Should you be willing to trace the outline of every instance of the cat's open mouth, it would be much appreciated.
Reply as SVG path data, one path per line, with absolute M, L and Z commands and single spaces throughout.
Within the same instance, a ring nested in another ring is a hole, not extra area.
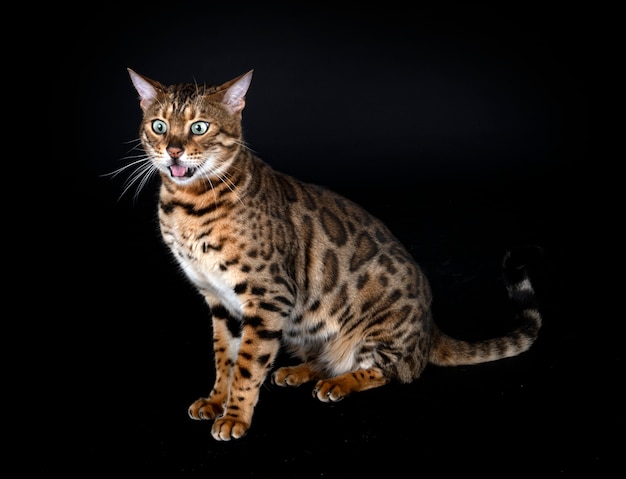
M 191 168 L 175 164 L 169 167 L 171 175 L 174 177 L 189 177 L 193 176 L 194 172 L 195 172 L 196 168 Z

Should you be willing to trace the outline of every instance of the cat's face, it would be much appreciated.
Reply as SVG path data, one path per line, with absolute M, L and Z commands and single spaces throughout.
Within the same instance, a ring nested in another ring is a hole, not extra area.
M 201 98 L 189 98 L 182 104 L 177 103 L 175 94 L 165 95 L 165 101 L 156 102 L 146 111 L 140 130 L 140 138 L 146 153 L 158 170 L 166 174 L 175 182 L 181 184 L 189 183 L 200 177 L 210 178 L 220 174 L 220 169 L 232 156 L 233 150 L 238 147 L 239 139 L 237 128 L 233 128 L 230 120 L 221 105 L 205 101 Z
M 249 84 L 249 78 L 245 75 L 220 87 L 209 87 L 193 84 L 180 84 L 167 87 L 139 75 L 131 71 L 131 78 L 141 98 L 140 104 L 143 111 L 143 120 L 140 126 L 140 140 L 146 154 L 156 169 L 176 183 L 182 185 L 189 184 L 199 180 L 211 181 L 212 178 L 220 178 L 241 145 L 241 111 L 244 105 L 243 98 Z

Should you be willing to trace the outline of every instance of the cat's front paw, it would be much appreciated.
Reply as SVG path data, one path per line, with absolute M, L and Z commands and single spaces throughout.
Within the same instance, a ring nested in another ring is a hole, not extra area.
M 227 441 L 240 438 L 245 435 L 250 426 L 250 424 L 235 420 L 228 417 L 216 419 L 213 425 L 211 433 L 214 439 L 222 441 Z
M 205 398 L 200 398 L 193 403 L 188 409 L 188 413 L 191 418 L 197 420 L 209 420 L 214 418 L 222 414 L 223 410 L 222 404 Z

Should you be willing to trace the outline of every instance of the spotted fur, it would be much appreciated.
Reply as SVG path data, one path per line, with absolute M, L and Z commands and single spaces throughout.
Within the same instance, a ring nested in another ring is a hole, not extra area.
M 271 376 L 274 385 L 297 386 L 314 381 L 313 395 L 322 402 L 339 401 L 354 392 L 379 387 L 393 380 L 406 384 L 418 378 L 428 363 L 447 366 L 475 364 L 518 355 L 532 346 L 542 322 L 535 304 L 533 288 L 523 267 L 513 267 L 505 257 L 505 270 L 510 270 L 509 296 L 519 305 L 520 326 L 503 337 L 470 343 L 449 337 L 436 326 L 431 315 L 431 289 L 419 265 L 384 224 L 351 201 L 328 190 L 302 182 L 272 169 L 245 147 L 242 136 L 242 112 L 252 76 L 251 71 L 217 87 L 190 83 L 167 86 L 129 70 L 143 113 L 139 134 L 146 157 L 135 178 L 157 172 L 161 178 L 158 213 L 162 237 L 185 274 L 206 300 L 212 316 L 215 381 L 209 395 L 194 402 L 188 410 L 192 419 L 213 419 L 212 436 L 219 441 L 240 438 L 249 430 L 260 389 L 271 371 L 280 347 L 301 360 L 300 365 L 278 368 Z

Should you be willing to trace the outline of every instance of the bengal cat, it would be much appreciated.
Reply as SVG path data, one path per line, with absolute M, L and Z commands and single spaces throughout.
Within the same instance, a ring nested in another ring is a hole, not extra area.
M 129 69 L 143 115 L 138 134 L 145 155 L 128 167 L 136 168 L 128 182 L 142 185 L 155 172 L 161 176 L 158 211 L 161 235 L 187 277 L 205 299 L 212 317 L 215 381 L 209 395 L 192 403 L 188 411 L 190 418 L 213 420 L 212 437 L 225 441 L 242 437 L 249 430 L 261 387 L 270 372 L 281 347 L 301 364 L 275 370 L 270 379 L 278 386 L 297 386 L 314 381 L 313 396 L 324 402 L 340 401 L 352 393 L 379 387 L 393 380 L 406 384 L 418 378 L 428 363 L 444 366 L 469 365 L 515 356 L 527 350 L 536 339 L 542 321 L 526 269 L 506 256 L 504 263 L 509 295 L 518 306 L 519 326 L 505 336 L 471 343 L 449 337 L 436 326 L 431 315 L 431 291 L 427 279 L 414 259 L 381 221 L 349 200 L 321 187 L 307 184 L 271 168 L 246 147 L 242 134 L 242 112 L 252 76 L 252 70 L 217 87 L 188 82 L 166 86 Z

